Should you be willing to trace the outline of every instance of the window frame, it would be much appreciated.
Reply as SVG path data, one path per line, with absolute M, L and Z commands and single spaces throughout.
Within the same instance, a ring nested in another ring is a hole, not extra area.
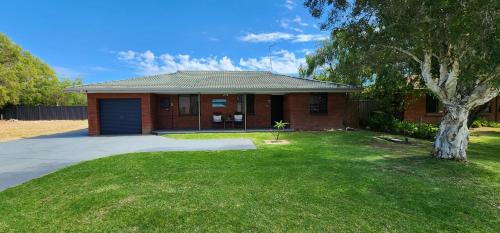
M 198 114 L 199 103 L 197 94 L 181 94 L 183 95 L 178 95 L 178 110 L 179 116 L 197 116 Z M 189 105 L 190 103 L 189 110 L 190 111 L 188 114 L 184 113 L 182 113 L 181 108 L 181 97 L 189 97 Z M 194 107 L 194 109 L 191 105 L 194 103 L 192 102 L 196 103 Z M 195 101 L 192 100 L 195 99 Z
M 309 105 L 309 111 L 310 115 L 328 115 L 328 93 L 320 92 L 318 93 L 312 93 L 310 94 Z M 316 100 L 313 98 L 319 98 L 319 103 L 314 103 L 312 102 Z M 312 107 L 315 105 L 320 105 L 316 108 L 318 108 L 318 110 L 314 110 L 315 107 Z
M 436 97 L 430 94 L 426 94 L 425 97 L 425 113 L 428 114 L 442 114 L 443 112 L 443 105 L 440 100 Z M 433 112 L 428 110 L 430 109 L 429 104 L 429 103 L 431 103 L 435 104 L 435 111 Z M 429 102 L 432 101 L 434 102 Z M 432 99 L 429 99 L 430 98 Z

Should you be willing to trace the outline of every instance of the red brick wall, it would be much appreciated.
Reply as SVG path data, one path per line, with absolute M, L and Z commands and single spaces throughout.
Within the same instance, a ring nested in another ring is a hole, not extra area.
M 328 113 L 324 115 L 311 115 L 309 107 L 310 101 L 310 93 L 298 93 L 296 94 L 286 94 L 284 100 L 284 119 L 291 124 L 291 128 L 298 130 L 320 130 L 336 128 L 343 128 L 343 121 L 345 120 L 346 102 L 346 93 L 328 93 Z
M 137 98 L 141 99 L 142 122 L 143 134 L 151 133 L 152 129 L 198 129 L 198 116 L 183 116 L 179 115 L 178 106 L 178 95 L 159 95 L 143 93 L 115 94 L 106 93 L 100 94 L 96 93 L 87 95 L 88 101 L 88 111 L 89 135 L 99 135 L 99 112 L 98 99 L 124 99 Z M 342 128 L 345 119 L 346 103 L 346 93 L 330 93 L 328 97 L 328 114 L 324 115 L 310 115 L 309 110 L 310 93 L 301 93 L 299 94 L 288 94 L 284 96 L 284 120 L 290 123 L 292 128 L 298 130 L 319 130 L 335 128 Z M 214 94 L 212 95 L 201 95 L 201 123 L 202 129 L 208 129 L 213 128 L 211 120 L 213 112 L 221 112 L 226 116 L 233 115 L 236 110 L 236 95 L 230 95 L 226 96 Z M 271 110 L 270 103 L 271 95 L 255 95 L 255 114 L 247 116 L 247 128 L 271 128 Z M 215 98 L 227 98 L 227 108 L 212 108 L 211 100 Z M 171 102 L 171 106 L 168 110 L 161 108 L 160 103 L 161 97 L 170 97 Z
M 156 95 L 158 103 L 156 105 L 156 113 L 155 117 L 157 124 L 157 129 L 198 129 L 198 115 L 192 116 L 187 116 L 179 115 L 178 106 L 178 95 Z M 225 96 L 221 94 L 201 94 L 201 125 L 202 129 L 209 129 L 214 127 L 212 123 L 212 116 L 214 112 L 221 112 L 226 117 L 233 115 L 236 110 L 237 96 L 235 95 L 229 95 Z M 255 114 L 247 116 L 247 128 L 269 128 L 270 124 L 270 108 L 268 100 L 270 99 L 270 95 L 255 95 Z M 226 99 L 228 105 L 224 108 L 212 108 L 211 103 L 212 99 Z M 165 97 L 170 97 L 171 103 L 174 105 L 168 110 L 162 109 L 159 104 L 160 99 Z
M 152 94 L 142 93 L 122 93 L 118 94 L 106 93 L 87 93 L 88 109 L 88 124 L 89 135 L 100 135 L 99 116 L 99 106 L 98 101 L 101 99 L 127 99 L 136 98 L 141 99 L 141 107 L 142 129 L 142 133 L 145 134 L 151 133 L 154 127 L 154 121 L 152 111 L 154 111 L 154 108 L 152 108 L 152 102 L 154 102 Z
M 270 128 L 271 126 L 271 108 L 270 103 L 271 99 L 271 95 L 267 95 L 259 94 L 255 96 L 254 100 L 255 104 L 254 109 L 256 114 L 250 115 L 250 113 L 247 117 L 247 128 Z
M 424 94 L 423 96 L 417 97 L 409 103 L 407 110 L 404 113 L 404 120 L 412 122 L 437 123 L 440 122 L 443 115 L 442 113 L 426 113 L 426 98 Z M 485 113 L 481 114 L 481 118 L 494 121 L 494 120 L 499 121 L 499 117 L 498 108 L 499 96 L 491 101 L 492 106 L 491 113 Z
M 426 95 L 416 97 L 414 100 L 410 100 L 408 107 L 404 113 L 404 120 L 406 121 L 415 122 L 434 123 L 438 123 L 441 119 L 443 114 L 439 113 L 426 113 Z

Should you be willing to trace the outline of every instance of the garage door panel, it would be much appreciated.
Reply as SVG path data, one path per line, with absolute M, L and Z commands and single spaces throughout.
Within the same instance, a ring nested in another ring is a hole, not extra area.
M 100 126 L 101 134 L 138 134 L 142 133 L 141 118 L 141 103 L 140 99 L 103 99 L 99 100 L 100 120 Z

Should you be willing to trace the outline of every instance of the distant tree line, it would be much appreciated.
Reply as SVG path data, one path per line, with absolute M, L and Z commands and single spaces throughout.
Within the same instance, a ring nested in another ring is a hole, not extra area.
M 81 85 L 83 81 L 79 78 L 72 80 L 67 78 L 59 79 L 53 69 L 41 60 L 11 41 L 5 34 L 0 33 L 0 109 L 8 105 L 23 105 L 27 106 L 42 105 L 56 105 L 60 106 L 64 105 L 68 106 L 75 105 L 86 105 L 86 100 L 85 95 L 77 93 L 65 93 L 64 88 L 74 85 Z

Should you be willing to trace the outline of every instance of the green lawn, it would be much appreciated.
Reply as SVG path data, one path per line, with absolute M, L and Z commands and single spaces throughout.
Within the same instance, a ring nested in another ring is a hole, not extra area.
M 246 151 L 138 153 L 110 157 L 82 163 L 0 193 L 0 232 L 41 232 L 82 231 L 90 232 L 195 231 L 282 231 L 417 232 L 447 231 L 452 232 L 500 232 L 500 133 L 487 132 L 475 133 L 471 138 L 468 164 L 429 158 L 430 142 L 416 141 L 411 145 L 399 145 L 374 138 L 378 133 L 357 131 L 352 132 L 289 133 L 283 136 L 292 143 L 288 145 L 266 145 L 261 142 L 272 137 L 267 133 L 172 135 L 176 138 L 207 138 L 248 137 L 254 139 L 259 149 Z

